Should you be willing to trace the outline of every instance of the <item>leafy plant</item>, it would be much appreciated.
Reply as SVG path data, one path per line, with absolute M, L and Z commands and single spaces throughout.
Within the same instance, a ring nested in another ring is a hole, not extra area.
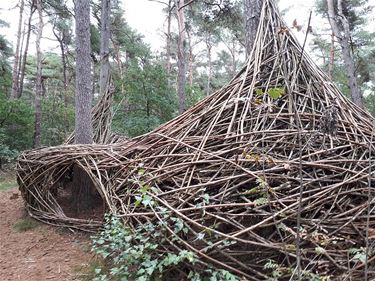
M 366 260 L 366 249 L 362 247 L 360 248 L 352 248 L 348 251 L 351 256 L 352 256 L 351 260 L 355 262 L 359 262 L 358 261 L 364 264 L 365 264 Z M 370 251 L 369 255 L 372 256 L 372 254 Z
M 158 221 L 149 221 L 138 226 L 134 229 L 125 225 L 121 218 L 114 215 L 106 215 L 104 228 L 100 233 L 93 237 L 93 245 L 92 250 L 107 262 L 110 266 L 104 270 L 98 267 L 95 271 L 95 280 L 99 280 L 103 281 L 115 278 L 122 280 L 139 280 L 143 281 L 160 280 L 165 280 L 165 277 L 172 273 L 177 267 L 186 269 L 186 276 L 189 280 L 202 281 L 208 280 L 213 281 L 217 280 L 230 281 L 238 280 L 234 275 L 225 270 L 215 268 L 211 265 L 201 262 L 194 252 L 180 248 L 180 239 L 179 234 L 184 235 L 188 234 L 189 230 L 187 226 L 181 218 L 172 216 L 168 209 L 158 205 L 153 196 L 158 192 L 157 188 L 147 185 L 142 179 L 146 171 L 141 166 L 131 182 L 139 185 L 138 191 L 134 196 L 134 204 L 136 208 L 140 207 L 144 208 L 155 209 L 160 217 Z M 202 193 L 203 204 L 208 203 L 208 194 Z M 166 247 L 170 247 L 170 241 L 178 251 L 168 251 Z M 196 240 L 204 238 L 205 233 L 198 233 Z M 172 236 L 169 229 L 173 230 Z

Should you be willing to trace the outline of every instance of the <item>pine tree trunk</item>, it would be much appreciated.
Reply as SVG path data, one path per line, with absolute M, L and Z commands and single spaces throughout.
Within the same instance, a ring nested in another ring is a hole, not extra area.
M 171 29 L 172 11 L 172 0 L 169 0 L 167 10 L 168 8 L 167 25 L 166 44 L 166 66 L 168 78 L 168 82 L 169 81 L 169 77 L 171 73 Z
M 20 46 L 22 27 L 23 21 L 24 1 L 25 0 L 20 0 L 19 5 L 20 5 L 19 16 L 18 28 L 17 35 L 16 48 L 14 58 L 14 62 L 12 74 L 12 88 L 11 97 L 13 98 L 17 98 L 18 96 L 18 90 L 19 84 L 18 80 L 19 76 L 19 68 L 20 50 Z
M 206 94 L 207 96 L 210 95 L 211 89 L 212 71 L 212 46 L 208 37 L 206 40 L 206 45 L 208 57 L 208 67 L 207 84 L 207 90 Z
M 99 80 L 100 90 L 100 95 L 104 95 L 106 90 L 110 72 L 109 55 L 109 50 L 110 28 L 110 20 L 111 0 L 102 0 L 101 17 L 101 34 L 100 57 L 100 76 Z
M 34 139 L 33 144 L 34 148 L 36 147 L 40 147 L 41 143 L 41 97 L 43 96 L 42 65 L 42 54 L 40 44 L 42 36 L 43 30 L 43 23 L 42 4 L 42 0 L 36 0 L 36 3 L 39 19 L 36 42 L 35 41 L 36 47 L 36 53 L 37 67 L 36 80 L 35 103 L 35 112 L 34 135 Z
M 24 51 L 22 58 L 22 61 L 20 69 L 20 74 L 19 85 L 17 93 L 17 97 L 21 97 L 23 92 L 23 86 L 25 74 L 26 65 L 30 38 L 32 26 L 31 22 L 32 20 L 33 15 L 36 9 L 35 4 L 35 0 L 32 0 L 30 4 L 30 12 L 28 20 L 27 29 L 26 41 Z
M 93 134 L 91 110 L 92 102 L 92 82 L 91 65 L 90 20 L 90 0 L 80 0 L 75 2 L 75 15 L 76 23 L 75 27 L 76 39 L 76 78 L 75 101 L 75 144 L 91 144 L 93 141 Z M 77 212 L 91 208 L 94 202 L 94 190 L 89 176 L 76 164 L 73 169 L 73 178 L 74 190 L 73 188 L 74 204 Z
M 194 72 L 194 56 L 193 49 L 190 32 L 186 32 L 188 38 L 188 42 L 189 46 L 188 45 L 189 51 L 189 57 L 188 62 L 189 60 L 188 69 L 188 81 L 190 88 L 193 86 Z
M 245 42 L 246 56 L 247 58 L 250 54 L 252 49 L 255 42 L 256 35 L 259 23 L 262 5 L 263 4 L 263 0 L 244 0 L 244 8 L 245 30 Z
M 332 32 L 331 37 L 330 51 L 329 60 L 328 71 L 328 75 L 332 80 L 333 74 L 334 64 L 335 52 L 334 47 L 335 49 L 334 42 L 335 44 L 334 37 L 335 37 L 333 33 Z
M 344 62 L 349 86 L 351 93 L 351 98 L 354 103 L 359 107 L 363 108 L 364 106 L 361 94 L 359 90 L 355 74 L 354 62 L 350 47 L 350 31 L 348 21 L 343 13 L 342 0 L 337 0 L 337 6 L 338 16 L 336 16 L 333 0 L 327 0 L 328 12 L 328 17 L 332 30 L 338 41 L 341 47 Z
M 75 144 L 88 144 L 92 143 L 93 139 L 92 118 L 91 114 L 92 96 L 92 88 L 91 59 L 90 54 L 91 54 L 90 31 L 90 0 L 81 0 L 75 2 L 76 24 L 76 79 L 75 102 L 76 113 L 75 116 Z
M 184 0 L 176 0 L 177 13 L 178 29 L 179 34 L 178 37 L 177 63 L 178 67 L 177 90 L 179 101 L 179 114 L 183 113 L 186 109 L 186 95 L 185 91 L 186 79 L 186 74 L 185 51 L 185 25 L 184 10 L 183 10 Z

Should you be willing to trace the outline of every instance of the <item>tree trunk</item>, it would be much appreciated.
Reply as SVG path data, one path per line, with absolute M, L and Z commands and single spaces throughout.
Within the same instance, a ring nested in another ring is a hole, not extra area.
M 75 7 L 76 23 L 75 27 L 76 31 L 76 78 L 75 101 L 75 144 L 89 144 L 93 142 L 92 116 L 91 116 L 92 94 L 92 84 L 91 63 L 90 26 L 90 0 L 81 0 L 79 1 L 75 1 Z
M 20 0 L 19 5 L 20 5 L 19 16 L 18 28 L 17 35 L 16 48 L 15 52 L 13 69 L 12 74 L 12 88 L 11 97 L 13 98 L 17 98 L 18 94 L 18 90 L 19 84 L 18 80 L 19 76 L 19 68 L 20 50 L 20 46 L 22 27 L 23 21 L 24 1 L 25 0 Z
M 75 144 L 91 144 L 93 141 L 93 134 L 91 108 L 92 102 L 92 85 L 91 62 L 90 23 L 90 0 L 79 0 L 74 3 L 76 26 L 75 24 L 76 42 L 76 78 L 75 101 Z M 86 210 L 93 206 L 93 202 L 94 192 L 90 178 L 78 165 L 75 165 L 73 171 L 73 182 L 74 186 L 73 193 L 76 211 Z
M 178 96 L 179 100 L 179 114 L 183 113 L 186 109 L 186 95 L 185 91 L 186 79 L 186 74 L 185 51 L 185 24 L 184 11 L 182 7 L 184 6 L 184 0 L 174 0 L 176 1 L 178 28 L 179 35 L 178 36 L 177 64 L 178 66 L 177 89 Z
M 236 73 L 237 69 L 236 56 L 236 44 L 234 39 L 233 37 L 231 44 L 232 42 L 232 49 L 230 51 L 232 60 L 231 63 L 231 77 L 234 77 Z
M 42 4 L 42 0 L 36 0 L 36 3 L 39 19 L 36 42 L 35 41 L 36 47 L 36 53 L 37 67 L 36 80 L 35 103 L 35 112 L 34 135 L 34 139 L 33 144 L 34 148 L 40 146 L 41 142 L 41 98 L 43 95 L 42 67 L 42 54 L 40 44 L 42 36 L 43 30 L 43 23 Z
M 168 81 L 170 80 L 169 77 L 171 73 L 171 38 L 171 28 L 172 10 L 172 0 L 169 0 L 167 9 L 168 9 L 167 21 L 167 25 L 166 44 L 166 68 L 168 77 Z
M 263 0 L 244 0 L 244 9 L 245 31 L 245 41 L 246 56 L 247 58 L 250 54 L 252 49 L 255 42 L 256 35 L 259 23 Z
M 111 4 L 111 0 L 102 0 L 101 17 L 101 29 L 100 62 L 100 76 L 99 80 L 100 90 L 100 95 L 104 95 L 106 90 L 110 72 L 109 55 L 109 50 L 110 28 L 110 18 Z
M 206 94 L 207 96 L 210 95 L 211 88 L 212 72 L 212 45 L 210 41 L 210 35 L 208 35 L 208 37 L 206 40 L 206 45 L 208 57 L 208 68 L 207 85 L 207 92 Z
M 354 103 L 359 107 L 363 108 L 364 106 L 361 94 L 358 87 L 357 81 L 355 75 L 355 70 L 353 57 L 350 48 L 350 32 L 349 25 L 348 21 L 343 13 L 342 0 L 338 0 L 337 5 L 338 16 L 336 16 L 333 0 L 327 0 L 328 12 L 328 17 L 331 28 L 339 43 L 341 47 L 344 62 L 350 90 L 351 92 L 351 98 Z M 340 29 L 343 31 L 342 33 Z
M 188 38 L 188 39 L 189 59 L 187 60 L 189 61 L 188 68 L 188 81 L 190 88 L 193 86 L 194 72 L 194 58 L 193 47 L 190 32 L 187 31 L 186 33 Z
M 334 37 L 335 37 L 333 33 L 332 32 L 331 37 L 330 51 L 329 60 L 328 71 L 328 75 L 332 80 L 333 74 L 334 64 L 335 52 L 334 47 L 335 49 L 334 42 L 335 44 Z
M 22 61 L 20 69 L 20 74 L 19 85 L 17 95 L 17 97 L 21 97 L 23 92 L 23 87 L 25 72 L 26 65 L 30 38 L 32 26 L 31 21 L 32 21 L 32 17 L 36 9 L 35 4 L 35 0 L 32 0 L 30 4 L 30 14 L 28 19 L 27 30 L 26 41 L 23 55 L 22 57 Z
M 17 70 L 17 79 L 16 77 L 17 82 L 17 86 L 16 97 L 19 98 L 20 81 L 20 77 L 22 65 L 22 55 L 24 51 L 23 49 L 25 38 L 26 32 L 27 34 L 26 28 L 28 27 L 24 26 L 22 33 L 22 35 L 19 52 L 19 56 Z

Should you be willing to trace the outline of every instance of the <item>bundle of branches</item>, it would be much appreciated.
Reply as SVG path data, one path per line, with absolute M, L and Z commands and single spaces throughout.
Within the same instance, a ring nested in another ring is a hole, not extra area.
M 55 183 L 76 163 L 88 173 L 110 212 L 119 215 L 128 226 L 134 227 L 151 222 L 166 225 L 165 251 L 180 251 L 184 249 L 194 252 L 204 262 L 211 263 L 251 280 L 265 280 L 274 270 L 286 280 L 296 273 L 296 268 L 301 268 L 305 279 L 315 274 L 341 280 L 348 277 L 363 281 L 365 268 L 370 276 L 375 277 L 374 235 L 375 229 L 375 188 L 370 184 L 374 178 L 371 155 L 375 152 L 372 140 L 374 119 L 370 115 L 347 100 L 327 77 L 304 52 L 280 17 L 273 2 L 265 0 L 255 45 L 247 64 L 230 83 L 175 119 L 147 134 L 127 142 L 108 145 L 62 146 L 25 152 L 20 158 L 18 165 L 18 180 L 29 211 L 36 218 L 52 223 L 89 230 L 102 223 L 66 217 L 51 192 Z

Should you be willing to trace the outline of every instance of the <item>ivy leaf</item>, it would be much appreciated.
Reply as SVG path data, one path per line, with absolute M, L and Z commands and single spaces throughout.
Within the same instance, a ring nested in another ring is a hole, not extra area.
M 262 89 L 255 89 L 255 92 L 257 96 L 260 96 L 264 94 Z
M 178 217 L 175 221 L 175 233 L 178 233 L 179 232 L 183 229 L 184 225 L 183 221 L 179 218 Z
M 144 195 L 142 202 L 142 203 L 145 207 L 148 206 L 154 205 L 153 204 L 152 197 L 146 194 L 147 195 Z
M 203 233 L 198 233 L 196 240 L 202 240 L 204 238 L 205 234 Z
M 276 99 L 277 99 L 284 95 L 284 89 L 282 88 L 272 88 L 267 91 L 269 92 L 267 92 L 270 97 L 275 100 Z
M 148 193 L 146 192 L 150 190 L 150 186 L 147 184 L 146 184 L 142 186 L 140 190 L 142 194 Z
M 210 195 L 206 193 L 204 195 L 203 193 L 203 198 L 205 203 L 209 203 L 209 201 Z
M 137 207 L 139 206 L 142 201 L 142 197 L 137 195 L 136 197 L 135 195 L 136 202 L 135 200 L 134 206 Z

